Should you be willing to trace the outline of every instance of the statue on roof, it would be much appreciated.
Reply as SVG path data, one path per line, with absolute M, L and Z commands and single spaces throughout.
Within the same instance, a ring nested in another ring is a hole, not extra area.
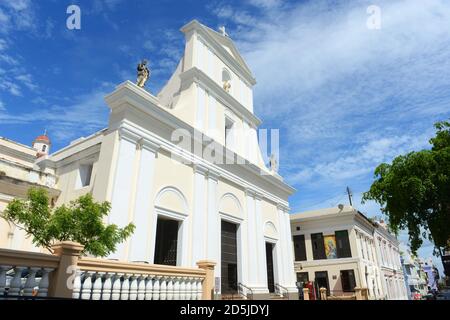
M 137 80 L 136 85 L 142 88 L 143 88 L 150 77 L 151 72 L 147 66 L 148 62 L 146 59 L 144 59 L 138 64 L 137 69 Z

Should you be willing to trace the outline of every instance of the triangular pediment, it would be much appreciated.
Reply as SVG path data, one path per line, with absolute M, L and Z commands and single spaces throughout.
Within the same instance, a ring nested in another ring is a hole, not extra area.
M 252 74 L 252 73 L 245 61 L 240 54 L 238 50 L 231 39 L 227 36 L 225 36 L 218 32 L 206 26 L 202 25 L 202 26 L 210 36 L 220 44 L 238 63 L 240 66 L 250 74 Z

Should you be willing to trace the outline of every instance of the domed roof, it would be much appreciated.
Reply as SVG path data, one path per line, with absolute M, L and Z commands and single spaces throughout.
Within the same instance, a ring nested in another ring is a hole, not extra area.
M 49 144 L 51 143 L 49 137 L 45 134 L 43 135 L 41 135 L 37 137 L 34 141 L 35 142 L 41 142 Z

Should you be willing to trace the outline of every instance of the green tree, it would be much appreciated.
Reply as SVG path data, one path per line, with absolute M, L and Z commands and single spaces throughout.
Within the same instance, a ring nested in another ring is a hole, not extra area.
M 51 245 L 59 241 L 73 241 L 84 245 L 84 252 L 96 256 L 104 257 L 115 251 L 117 244 L 122 242 L 133 233 L 135 227 L 132 223 L 122 228 L 113 224 L 105 225 L 102 219 L 109 214 L 110 208 L 109 202 L 98 203 L 94 201 L 91 194 L 84 195 L 73 201 L 68 206 L 63 205 L 53 210 L 50 208 L 48 195 L 46 190 L 41 188 L 30 188 L 26 200 L 15 199 L 9 203 L 1 216 L 8 221 L 23 229 L 28 235 L 32 236 L 32 240 L 35 245 L 47 248 L 51 251 Z
M 415 254 L 422 244 L 425 237 L 434 243 L 437 252 L 442 256 L 442 250 L 447 247 L 450 236 L 450 122 L 444 121 L 435 124 L 436 136 L 430 139 L 431 149 L 414 152 L 396 157 L 391 164 L 383 163 L 376 168 L 374 174 L 374 181 L 369 190 L 363 196 L 363 201 L 372 200 L 378 203 L 389 220 L 390 229 L 396 233 L 400 230 L 407 229 L 412 250 Z

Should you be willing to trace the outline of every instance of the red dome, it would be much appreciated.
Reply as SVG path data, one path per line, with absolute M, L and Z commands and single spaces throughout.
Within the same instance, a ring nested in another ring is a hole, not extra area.
M 50 141 L 48 136 L 46 135 L 41 135 L 37 137 L 34 142 L 43 142 L 49 144 L 50 144 Z

